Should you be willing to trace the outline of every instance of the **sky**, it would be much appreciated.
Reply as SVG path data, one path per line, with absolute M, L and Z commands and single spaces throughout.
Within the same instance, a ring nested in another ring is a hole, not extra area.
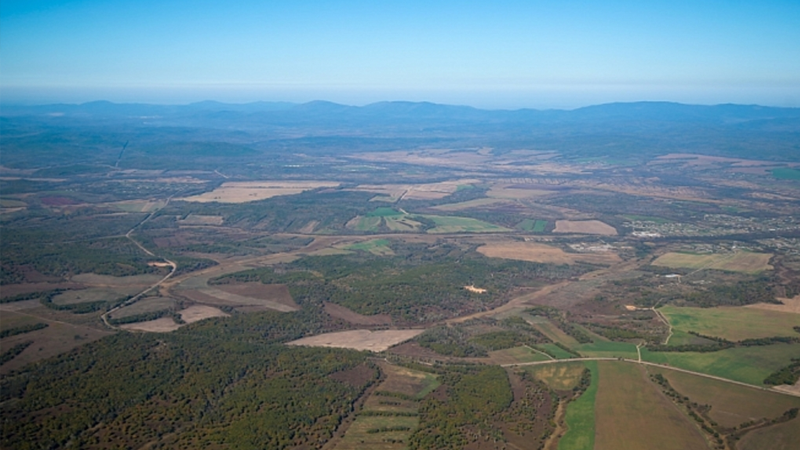
M 617 101 L 673 101 L 698 104 L 737 103 L 800 107 L 800 0 L 723 1 L 681 0 L 536 1 L 404 0 L 363 1 L 243 0 L 239 1 L 171 0 L 1 0 L 0 5 L 0 103 L 78 103 L 97 100 L 148 103 L 187 103 L 206 100 L 230 102 L 325 100 L 354 105 L 391 100 L 428 101 L 493 109 L 540 108 L 570 108 Z

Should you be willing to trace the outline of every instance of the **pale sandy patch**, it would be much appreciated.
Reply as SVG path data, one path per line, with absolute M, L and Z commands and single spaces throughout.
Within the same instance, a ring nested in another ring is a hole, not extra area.
M 557 220 L 554 232 L 557 233 L 578 233 L 585 234 L 608 235 L 617 235 L 617 232 L 615 228 L 603 222 L 596 220 L 577 221 L 565 220 Z
M 796 396 L 800 396 L 800 380 L 793 385 L 785 385 L 773 386 L 773 389 L 779 391 L 787 393 Z
M 482 294 L 487 292 L 487 290 L 483 288 L 478 288 L 473 285 L 467 285 L 469 286 L 464 286 L 464 290 L 465 289 L 471 292 L 476 293 Z
M 261 182 L 227 182 L 212 191 L 198 195 L 177 199 L 192 202 L 200 202 L 241 203 L 261 200 L 279 196 L 298 194 L 305 191 L 325 187 L 336 187 L 341 184 L 337 182 L 323 182 L 259 181 Z
M 800 295 L 793 298 L 778 298 L 784 304 L 780 305 L 767 303 L 757 303 L 744 306 L 748 308 L 767 310 L 791 313 L 800 314 Z
M 175 323 L 171 317 L 164 317 L 149 321 L 121 325 L 120 328 L 131 331 L 158 332 L 169 332 L 174 331 L 180 328 L 179 324 Z
M 179 311 L 182 320 L 186 322 L 187 324 L 214 317 L 228 317 L 228 314 L 214 307 L 203 305 L 193 305 L 183 310 Z
M 328 333 L 315 336 L 306 337 L 295 341 L 289 342 L 288 345 L 293 345 L 317 347 L 347 348 L 357 350 L 367 350 L 375 352 L 381 352 L 393 346 L 413 338 L 422 333 L 424 329 L 408 329 L 404 330 L 381 330 L 377 331 L 363 330 L 356 330 Z

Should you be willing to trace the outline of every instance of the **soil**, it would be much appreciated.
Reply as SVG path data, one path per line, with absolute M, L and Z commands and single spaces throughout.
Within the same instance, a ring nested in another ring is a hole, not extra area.
M 363 330 L 355 330 L 338 332 L 326 333 L 319 335 L 307 337 L 287 343 L 290 345 L 296 345 L 318 347 L 347 348 L 358 350 L 367 350 L 377 352 L 381 352 L 395 345 L 411 339 L 425 331 L 422 329 L 408 329 L 404 330 L 381 330 L 377 331 Z
M 324 309 L 326 313 L 335 318 L 341 319 L 353 324 L 360 325 L 381 325 L 390 324 L 392 321 L 391 316 L 384 314 L 369 316 L 359 314 L 343 306 L 327 302 L 324 302 Z
M 617 235 L 617 232 L 615 228 L 598 220 L 574 221 L 566 220 L 558 220 L 553 233 L 575 233 L 601 235 Z

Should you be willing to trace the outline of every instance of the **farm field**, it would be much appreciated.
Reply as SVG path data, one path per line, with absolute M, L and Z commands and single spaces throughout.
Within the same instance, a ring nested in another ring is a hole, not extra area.
M 796 418 L 790 421 L 750 432 L 737 444 L 737 450 L 761 450 L 765 449 L 776 450 L 795 450 L 800 439 L 800 418 Z
M 776 344 L 768 346 L 731 348 L 719 351 L 706 353 L 690 352 L 650 352 L 646 347 L 641 350 L 643 360 L 672 366 L 759 386 L 763 386 L 763 380 L 771 373 L 789 364 L 792 358 L 800 354 L 800 344 Z
M 489 359 L 494 364 L 509 364 L 530 362 L 539 361 L 544 361 L 552 359 L 546 355 L 535 351 L 528 347 L 524 346 L 501 350 L 493 351 L 489 352 Z
M 177 199 L 182 201 L 206 203 L 210 202 L 229 203 L 241 203 L 257 201 L 279 196 L 292 195 L 319 188 L 340 186 L 338 182 L 315 181 L 307 181 L 297 182 L 276 180 L 272 181 L 227 182 L 212 191 L 198 195 Z
M 524 219 L 522 222 L 518 223 L 516 227 L 525 231 L 530 231 L 536 233 L 543 233 L 546 229 L 548 221 L 544 220 Z
M 571 220 L 557 220 L 555 229 L 552 231 L 555 233 L 565 233 L 588 234 L 610 236 L 617 235 L 617 232 L 615 228 L 603 222 L 596 220 L 575 221 Z
M 347 245 L 344 249 L 351 250 L 359 250 L 374 254 L 378 256 L 386 256 L 393 255 L 394 253 L 389 246 L 390 241 L 385 239 L 377 239 L 373 240 L 365 241 Z
M 508 200 L 496 198 L 482 198 L 462 202 L 439 205 L 432 208 L 432 209 L 449 212 L 465 210 L 473 208 L 507 204 L 512 203 Z
M 567 391 L 573 389 L 580 381 L 583 370 L 586 368 L 586 364 L 582 362 L 564 362 L 566 363 L 551 364 L 532 366 L 522 366 L 522 370 L 529 373 L 539 380 L 543 382 L 553 389 L 560 391 Z
M 567 405 L 566 413 L 564 418 L 567 429 L 559 441 L 558 450 L 591 450 L 595 448 L 595 442 L 596 424 L 599 417 L 595 417 L 596 399 L 601 380 L 597 362 L 591 361 L 584 364 L 591 372 L 591 384 L 581 396 Z
M 436 226 L 426 232 L 433 234 L 456 233 L 490 233 L 507 232 L 511 231 L 510 229 L 476 219 L 462 217 L 429 215 L 421 215 L 412 217 L 422 217 L 433 221 Z
M 800 337 L 793 327 L 800 326 L 800 315 L 754 308 L 736 307 L 726 307 L 704 308 L 666 306 L 659 309 L 667 318 L 674 329 L 685 332 L 693 331 L 708 336 L 720 337 L 731 341 L 778 336 Z
M 592 253 L 568 253 L 559 248 L 544 244 L 532 242 L 523 242 L 508 240 L 490 241 L 477 248 L 478 252 L 489 257 L 502 258 L 533 262 L 561 264 L 573 264 L 577 262 L 584 262 L 598 264 L 610 264 L 621 261 L 618 255 L 612 252 Z
M 108 317 L 112 319 L 117 319 L 153 312 L 161 311 L 175 308 L 177 306 L 177 302 L 175 299 L 167 297 L 149 297 L 138 301 L 131 305 L 118 309 Z
M 732 253 L 700 254 L 670 252 L 660 256 L 650 264 L 654 265 L 673 268 L 683 268 L 699 270 L 704 269 L 714 269 L 726 271 L 749 273 L 757 273 L 773 269 L 769 264 L 772 254 L 740 251 Z
M 677 410 L 668 399 L 661 394 L 656 386 L 648 380 L 646 372 L 641 366 L 627 363 L 599 361 L 597 365 L 599 372 L 599 380 L 594 408 L 595 420 L 595 450 L 708 450 L 704 437 L 687 416 Z
M 369 350 L 375 352 L 381 352 L 393 346 L 413 338 L 422 333 L 424 329 L 409 329 L 405 330 L 380 330 L 376 331 L 362 330 L 356 330 L 326 333 L 318 335 L 306 337 L 288 343 L 288 345 L 319 347 L 346 348 L 358 350 Z
M 748 421 L 764 418 L 772 419 L 781 415 L 788 409 L 800 406 L 800 397 L 796 397 L 755 389 L 667 369 L 648 367 L 649 372 L 662 374 L 669 382 L 672 387 L 682 395 L 687 396 L 694 402 L 712 405 L 708 416 L 721 425 L 727 427 L 734 427 Z
M 591 357 L 618 357 L 630 359 L 637 359 L 638 357 L 635 344 L 624 342 L 602 341 L 597 341 L 590 343 L 577 345 L 572 348 L 584 356 Z

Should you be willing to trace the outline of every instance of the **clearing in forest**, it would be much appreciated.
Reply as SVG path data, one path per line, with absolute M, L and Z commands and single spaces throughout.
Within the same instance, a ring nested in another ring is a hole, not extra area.
M 422 333 L 424 329 L 407 329 L 405 330 L 381 330 L 377 331 L 363 330 L 356 330 L 326 333 L 318 335 L 306 337 L 288 343 L 288 345 L 294 345 L 316 347 L 346 348 L 358 350 L 367 350 L 375 352 L 381 352 L 393 346 L 411 339 Z
M 575 233 L 582 234 L 605 235 L 616 235 L 618 234 L 615 228 L 605 223 L 598 220 L 584 220 L 580 221 L 568 220 L 557 220 L 555 229 L 552 231 L 555 233 Z
M 310 190 L 327 187 L 339 187 L 339 182 L 291 181 L 254 181 L 252 182 L 227 182 L 212 191 L 198 195 L 176 199 L 191 202 L 206 203 L 210 202 L 231 203 L 241 203 L 261 200 L 279 196 L 298 194 Z
M 728 271 L 750 273 L 757 273 L 774 268 L 768 264 L 772 254 L 741 251 L 736 251 L 731 253 L 699 254 L 672 252 L 664 254 L 651 263 L 653 265 L 674 268 L 683 268 L 700 270 L 703 269 L 714 269 Z
M 595 264 L 611 264 L 622 261 L 618 255 L 612 252 L 592 253 L 568 253 L 556 247 L 533 242 L 523 242 L 511 240 L 500 240 L 487 243 L 477 248 L 478 252 L 488 257 L 511 259 L 531 262 L 561 264 L 573 264 L 577 262 L 585 262 Z

